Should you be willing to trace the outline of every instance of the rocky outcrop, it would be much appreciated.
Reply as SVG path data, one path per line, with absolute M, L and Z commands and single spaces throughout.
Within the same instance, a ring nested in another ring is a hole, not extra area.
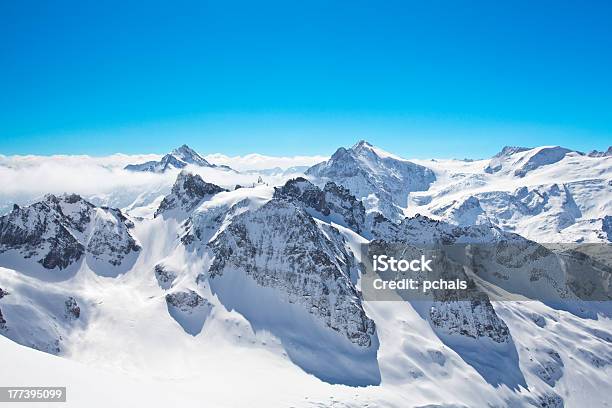
M 333 221 L 343 225 L 359 233 L 363 231 L 365 224 L 365 208 L 362 202 L 356 199 L 347 189 L 332 182 L 327 182 L 322 190 L 309 181 L 301 177 L 297 177 L 299 178 L 288 180 L 284 186 L 275 188 L 274 198 L 285 200 L 294 200 L 308 209 L 316 212 L 311 214 L 316 217 L 321 215 Z
M 496 314 L 487 296 L 483 293 L 477 294 L 475 292 L 473 300 L 456 300 L 443 299 L 437 300 L 432 304 L 429 315 L 430 322 L 434 328 L 447 334 L 451 335 L 455 334 L 476 339 L 481 338 L 489 338 L 497 343 L 507 343 L 511 337 L 507 326 L 503 320 Z
M 118 209 L 111 209 L 104 207 L 97 207 L 75 194 L 58 196 L 48 194 L 44 200 L 23 208 L 16 205 L 10 213 L 0 218 L 0 253 L 10 250 L 15 250 L 22 254 L 24 258 L 33 258 L 46 269 L 65 269 L 86 254 L 99 261 L 106 262 L 113 266 L 119 266 L 126 256 L 141 249 L 128 230 L 134 226 Z
M 65 313 L 64 315 L 66 319 L 71 320 L 77 319 L 80 317 L 81 311 L 80 307 L 79 307 L 75 298 L 71 296 L 65 301 Z
M 191 211 L 197 207 L 204 199 L 226 190 L 214 184 L 205 182 L 199 175 L 190 173 L 183 170 L 178 176 L 172 188 L 171 193 L 164 198 L 155 213 L 155 217 L 167 212 L 175 209 L 187 212 Z
M 612 146 L 611 147 L 610 145 L 606 151 L 601 151 L 593 150 L 590 152 L 588 154 L 589 157 L 607 157 L 612 156 Z
M 273 200 L 256 210 L 242 213 L 234 217 L 229 225 L 209 244 L 214 254 L 214 259 L 209 272 L 211 281 L 230 271 L 238 272 L 255 281 L 258 286 L 276 289 L 288 302 L 301 305 L 311 315 L 358 346 L 366 348 L 370 346 L 375 332 L 374 322 L 367 317 L 361 305 L 360 295 L 350 280 L 352 259 L 324 234 L 312 217 L 302 208 L 284 200 Z
M 168 294 L 165 297 L 169 314 L 175 319 L 187 333 L 194 336 L 200 333 L 207 318 L 214 306 L 192 289 Z
M 164 265 L 162 264 L 157 264 L 154 268 L 154 273 L 159 285 L 162 289 L 167 290 L 171 288 L 173 283 L 177 277 L 177 274 Z
M 167 303 L 171 306 L 176 308 L 184 312 L 189 313 L 193 311 L 196 308 L 208 302 L 194 291 L 190 290 L 191 291 L 174 292 L 176 293 L 167 294 L 165 298 Z

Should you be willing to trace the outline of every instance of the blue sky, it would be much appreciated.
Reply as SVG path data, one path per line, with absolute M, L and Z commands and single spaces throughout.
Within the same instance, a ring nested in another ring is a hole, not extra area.
M 184 142 L 205 153 L 220 152 L 232 155 L 254 152 L 274 155 L 328 154 L 361 138 L 407 157 L 488 157 L 505 145 L 559 144 L 582 150 L 603 149 L 612 143 L 612 10 L 611 2 L 517 1 L 510 2 L 368 1 L 228 1 L 212 2 L 61 2 L 0 2 L 0 154 L 91 154 L 163 152 Z

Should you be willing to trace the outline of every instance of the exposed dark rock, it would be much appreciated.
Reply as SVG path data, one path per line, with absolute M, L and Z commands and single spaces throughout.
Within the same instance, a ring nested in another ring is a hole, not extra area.
M 156 278 L 160 287 L 166 290 L 170 288 L 173 282 L 177 277 L 176 273 L 175 273 L 162 264 L 157 264 L 154 269 Z
M 349 228 L 359 233 L 363 231 L 365 224 L 365 208 L 362 202 L 358 200 L 351 194 L 349 190 L 332 182 L 327 182 L 322 190 L 309 181 L 301 177 L 287 181 L 284 186 L 275 188 L 274 199 L 296 200 L 307 208 L 314 210 L 324 216 L 332 216 L 336 214 L 341 217 L 344 223 Z
M 80 317 L 81 310 L 77 303 L 76 299 L 74 297 L 70 296 L 65 302 L 65 317 L 70 320 L 77 319 Z
M 224 189 L 214 184 L 206 182 L 198 175 L 182 171 L 178 176 L 173 186 L 170 194 L 163 199 L 159 207 L 155 213 L 155 218 L 163 213 L 173 209 L 181 209 L 188 212 L 196 208 L 198 204 L 207 197 L 227 190 Z
M 47 195 L 44 200 L 25 207 L 15 206 L 10 213 L 0 218 L 0 253 L 10 250 L 17 250 L 26 258 L 34 258 L 46 269 L 64 269 L 80 259 L 86 253 L 91 254 L 96 259 L 108 262 L 112 265 L 119 265 L 130 252 L 138 252 L 140 248 L 127 230 L 134 225 L 118 209 L 98 208 L 75 194 L 61 196 Z
M 261 286 L 278 289 L 288 297 L 289 302 L 300 304 L 310 313 L 321 320 L 329 327 L 345 336 L 352 342 L 362 347 L 370 347 L 375 330 L 374 322 L 367 317 L 361 305 L 360 295 L 350 280 L 350 265 L 353 261 L 347 254 L 339 251 L 340 245 L 330 241 L 313 220 L 304 210 L 292 203 L 280 200 L 272 200 L 257 210 L 240 214 L 234 217 L 231 223 L 209 244 L 216 256 L 209 270 L 211 280 L 223 275 L 227 269 L 244 273 Z

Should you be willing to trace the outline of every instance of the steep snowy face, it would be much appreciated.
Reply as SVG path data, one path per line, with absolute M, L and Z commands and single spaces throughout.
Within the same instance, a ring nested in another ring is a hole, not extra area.
M 134 225 L 117 209 L 111 209 L 104 207 L 97 207 L 75 194 L 59 196 L 47 195 L 44 200 L 23 208 L 15 206 L 12 212 L 0 218 L 0 254 L 12 250 L 17 251 L 22 257 L 33 259 L 47 269 L 64 269 L 81 258 L 84 254 L 88 254 L 92 259 L 118 267 L 126 256 L 139 251 L 139 247 L 129 231 Z
M 306 171 L 306 175 L 312 178 L 315 183 L 322 184 L 329 179 L 346 188 L 359 199 L 363 200 L 368 212 L 378 212 L 395 221 L 400 220 L 403 216 L 402 208 L 406 208 L 409 192 L 427 190 L 431 184 L 436 179 L 434 173 L 426 167 L 409 162 L 375 147 L 365 141 L 361 141 L 349 149 L 339 148 L 328 161 L 315 165 Z
M 195 151 L 185 144 L 177 148 L 172 151 L 171 154 L 180 160 L 186 163 L 200 166 L 205 167 L 209 167 L 213 166 Z
M 279 297 L 292 304 L 300 305 L 304 311 L 357 346 L 367 348 L 372 345 L 375 334 L 375 323 L 367 317 L 362 307 L 359 294 L 351 281 L 351 269 L 356 268 L 355 258 L 345 247 L 344 239 L 334 228 L 324 232 L 314 220 L 304 210 L 289 202 L 280 200 L 273 200 L 256 210 L 243 213 L 234 217 L 232 222 L 209 244 L 215 256 L 209 271 L 211 283 L 227 274 L 240 274 L 243 279 L 250 278 L 260 287 L 276 289 Z
M 189 164 L 204 167 L 217 167 L 211 164 L 191 148 L 186 145 L 182 145 L 174 150 L 170 153 L 163 156 L 161 160 L 157 161 L 150 161 L 139 164 L 130 164 L 126 166 L 124 170 L 162 173 L 168 170 L 185 168 Z
M 214 184 L 205 182 L 199 175 L 193 174 L 186 171 L 181 171 L 178 176 L 172 188 L 171 193 L 162 200 L 159 207 L 155 213 L 155 217 L 172 210 L 178 210 L 186 212 L 190 212 L 200 204 L 205 199 L 226 190 Z
M 282 187 L 275 188 L 274 198 L 278 199 L 295 201 L 304 206 L 313 217 L 333 222 L 345 226 L 358 233 L 363 231 L 365 223 L 365 208 L 362 202 L 358 200 L 351 194 L 349 190 L 332 182 L 327 182 L 322 190 L 309 181 L 299 176 L 298 178 L 290 180 Z

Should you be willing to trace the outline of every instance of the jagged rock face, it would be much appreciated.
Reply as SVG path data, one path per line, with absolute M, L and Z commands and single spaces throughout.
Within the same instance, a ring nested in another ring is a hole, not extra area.
M 155 213 L 155 217 L 163 213 L 173 209 L 179 209 L 188 212 L 196 208 L 205 198 L 221 192 L 228 191 L 214 184 L 205 182 L 199 175 L 193 174 L 183 171 L 178 176 L 173 186 L 170 194 L 163 199 L 158 209 Z
M 23 208 L 15 206 L 12 212 L 0 218 L 0 253 L 9 250 L 17 250 L 26 258 L 34 258 L 46 269 L 64 269 L 82 257 L 86 253 L 98 260 L 105 261 L 115 266 L 119 265 L 127 255 L 140 249 L 128 230 L 134 225 L 118 210 L 94 206 L 76 194 L 59 196 L 47 195 L 44 200 Z
M 430 302 L 424 314 L 436 331 L 446 335 L 458 335 L 475 339 L 487 337 L 497 343 L 507 343 L 510 339 L 510 333 L 504 321 L 496 314 L 488 296 L 477 287 L 475 283 L 464 271 L 465 262 L 461 259 L 461 255 L 454 257 L 454 247 L 443 247 L 440 242 L 433 246 L 433 241 L 414 244 L 405 243 L 397 240 L 393 243 L 382 240 L 373 240 L 369 246 L 369 254 L 385 254 L 395 256 L 396 259 L 417 259 L 422 255 L 432 260 L 430 272 L 417 271 L 401 272 L 379 272 L 375 275 L 385 280 L 408 279 L 436 281 L 440 279 L 447 281 L 461 280 L 467 283 L 467 288 L 459 291 L 451 289 L 437 289 L 426 293 L 400 292 L 396 293 L 403 299 L 410 302 L 414 301 L 418 303 L 425 300 Z M 432 222 L 428 226 L 441 228 L 444 224 L 436 224 Z M 426 220 L 417 220 L 418 225 L 428 225 Z M 377 294 L 369 290 L 365 292 L 376 299 Z M 362 286 L 371 284 L 371 278 L 362 282 Z M 427 237 L 435 236 L 428 232 Z
M 434 272 L 427 279 L 443 278 L 447 280 L 461 279 L 468 282 L 468 289 L 461 292 L 438 290 L 432 292 L 433 300 L 427 314 L 433 328 L 449 335 L 460 335 L 475 339 L 487 337 L 497 343 L 507 343 L 510 339 L 510 333 L 505 323 L 496 313 L 487 295 L 478 289 L 466 275 L 461 266 L 448 258 L 443 246 L 471 243 L 492 243 L 505 239 L 513 241 L 519 238 L 513 234 L 504 233 L 492 225 L 484 225 L 461 227 L 418 215 L 403 220 L 398 226 L 381 217 L 377 220 L 373 233 L 378 239 L 370 244 L 377 253 L 391 253 L 392 249 L 380 250 L 380 248 L 391 248 L 399 244 L 421 251 L 425 248 L 429 251 L 436 251 Z
M 167 294 L 165 297 L 169 314 L 178 323 L 179 323 L 185 332 L 194 336 L 200 333 L 206 320 L 212 310 L 213 305 L 193 290 L 188 290 Z
M 321 214 L 327 217 L 331 216 L 333 219 L 336 215 L 342 219 L 341 223 L 354 231 L 359 233 L 363 230 L 365 223 L 365 208 L 362 202 L 356 199 L 347 189 L 332 182 L 327 182 L 322 190 L 311 182 L 299 176 L 298 178 L 290 180 L 282 187 L 275 188 L 274 199 L 296 200 L 307 208 L 312 209 Z
M 139 251 L 140 247 L 130 233 L 129 229 L 133 227 L 133 223 L 126 218 L 118 209 L 106 209 L 107 213 L 111 217 L 100 217 L 95 220 L 94 229 L 86 248 L 88 254 L 97 260 L 107 262 L 114 266 L 119 266 L 130 253 Z
M 447 245 L 455 243 L 462 239 L 475 238 L 482 237 L 482 242 L 487 242 L 483 239 L 488 235 L 492 236 L 500 231 L 491 229 L 487 226 L 480 228 L 478 226 L 462 227 L 417 214 L 413 217 L 405 218 L 401 223 L 392 225 L 389 221 L 383 217 L 377 217 L 373 226 L 372 233 L 374 238 L 384 240 L 390 242 L 401 242 L 411 244 L 438 244 Z
M 191 291 L 174 292 L 176 293 L 167 294 L 165 298 L 168 304 L 184 312 L 190 313 L 194 309 L 207 302 L 207 301 L 194 291 L 190 290 Z
M 189 164 L 205 167 L 215 167 L 193 150 L 186 145 L 183 145 L 169 153 L 163 156 L 161 160 L 157 161 L 151 161 L 139 164 L 131 164 L 126 166 L 125 169 L 131 171 L 136 171 L 162 173 L 168 170 L 185 168 Z
M 548 349 L 540 352 L 532 357 L 535 361 L 533 372 L 542 380 L 552 387 L 554 387 L 556 382 L 562 377 L 563 373 L 564 364 L 559 353 L 552 349 Z
M 304 210 L 287 201 L 273 200 L 256 210 L 243 213 L 234 217 L 231 223 L 209 244 L 215 256 L 209 272 L 212 280 L 231 270 L 241 272 L 253 279 L 260 286 L 278 289 L 289 302 L 300 304 L 311 314 L 358 346 L 370 347 L 375 330 L 374 322 L 367 317 L 361 305 L 360 296 L 350 279 L 350 263 L 354 261 L 348 257 L 346 252 L 339 251 L 337 244 L 329 240 L 315 222 Z
M 306 174 L 317 181 L 323 181 L 330 180 L 346 188 L 359 199 L 363 200 L 368 211 L 377 211 L 394 221 L 400 220 L 403 216 L 402 208 L 407 205 L 408 194 L 413 191 L 425 191 L 435 180 L 435 175 L 430 169 L 390 155 L 374 147 L 365 141 L 361 141 L 350 149 L 339 148 L 328 161 L 316 165 L 307 170 Z
M 65 302 L 65 317 L 70 320 L 77 319 L 80 317 L 81 310 L 77 303 L 76 299 L 74 297 L 70 296 Z
M 177 278 L 177 274 L 170 270 L 164 265 L 158 263 L 154 268 L 155 275 L 159 285 L 162 289 L 166 290 L 172 287 L 173 282 Z
M 534 398 L 529 397 L 528 399 L 533 406 L 541 408 L 563 408 L 565 405 L 562 397 L 551 391 L 546 393 L 545 393 Z
M 436 329 L 451 335 L 456 334 L 476 339 L 487 337 L 497 343 L 507 343 L 510 339 L 510 334 L 507 326 L 503 320 L 496 314 L 488 298 L 485 294 L 481 294 L 480 298 L 462 301 L 452 301 L 446 300 L 436 301 L 432 304 L 429 315 L 432 326 Z
M 607 157 L 612 156 L 612 146 L 609 146 L 607 150 L 604 152 L 605 151 L 600 151 L 594 150 L 588 153 L 588 156 L 591 157 Z

